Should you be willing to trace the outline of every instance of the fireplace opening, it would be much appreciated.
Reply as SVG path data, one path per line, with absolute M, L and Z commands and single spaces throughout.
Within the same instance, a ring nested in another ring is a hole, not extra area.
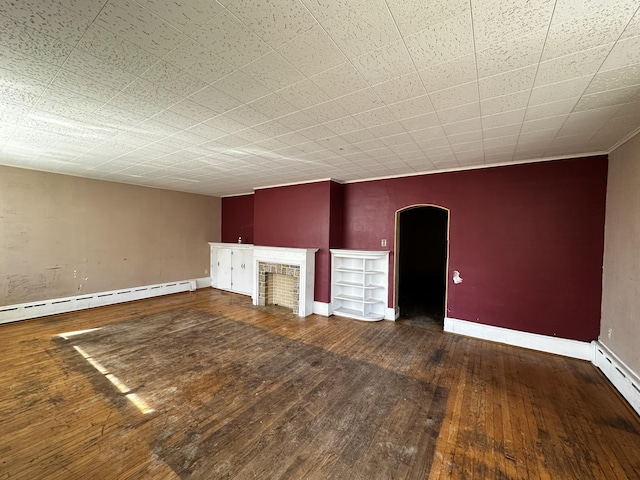
M 277 305 L 291 308 L 294 314 L 298 314 L 299 310 L 299 293 L 300 267 L 295 265 L 280 264 L 259 262 L 259 305 Z

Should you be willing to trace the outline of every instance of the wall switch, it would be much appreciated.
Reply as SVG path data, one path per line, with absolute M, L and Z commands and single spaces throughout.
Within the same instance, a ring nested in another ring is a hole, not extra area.
M 385 239 L 381 239 L 381 245 L 382 247 L 386 247 L 387 245 L 387 240 Z
M 608 338 L 611 339 L 612 337 L 612 328 L 609 328 L 608 331 Z

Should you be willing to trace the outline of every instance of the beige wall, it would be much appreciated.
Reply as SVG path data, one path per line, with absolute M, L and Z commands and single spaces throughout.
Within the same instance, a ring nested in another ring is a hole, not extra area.
M 219 198 L 80 178 L 0 166 L 0 305 L 6 305 L 208 276 L 209 256 L 208 242 L 220 240 L 221 203 Z
M 633 370 L 640 375 L 640 186 L 640 134 L 637 135 L 609 155 L 609 165 L 605 233 L 605 246 L 603 280 L 602 320 L 601 325 L 600 340 L 615 353 Z

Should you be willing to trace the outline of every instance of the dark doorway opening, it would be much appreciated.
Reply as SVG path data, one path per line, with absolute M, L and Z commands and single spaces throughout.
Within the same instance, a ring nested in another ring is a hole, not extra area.
M 442 208 L 429 206 L 417 206 L 399 212 L 398 227 L 399 238 L 398 259 L 398 306 L 402 318 L 421 318 L 440 323 L 444 323 L 447 273 L 448 235 L 448 211 Z

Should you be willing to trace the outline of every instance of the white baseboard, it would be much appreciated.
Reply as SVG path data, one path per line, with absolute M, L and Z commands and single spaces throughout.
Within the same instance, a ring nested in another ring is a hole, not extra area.
M 640 376 L 630 368 L 621 360 L 605 345 L 597 340 L 594 344 L 595 357 L 593 362 L 604 374 L 635 411 L 640 415 Z
M 211 287 L 211 277 L 205 277 L 201 278 L 195 279 L 196 287 L 198 289 L 209 287 Z
M 396 321 L 399 316 L 399 312 L 398 312 L 393 308 L 386 308 L 385 311 L 385 315 L 384 319 L 387 320 Z
M 446 317 L 444 323 L 444 331 L 506 344 L 550 353 L 584 360 L 593 361 L 593 348 L 592 343 L 560 338 L 514 330 Z
M 88 294 L 5 306 L 0 306 L 0 324 L 86 309 L 96 307 L 109 305 L 170 294 L 195 290 L 206 279 L 195 279 L 123 289 Z M 205 286 L 210 286 L 209 278 L 207 277 Z
M 329 303 L 314 301 L 313 304 L 313 314 L 317 314 L 322 316 L 326 316 L 326 317 L 330 316 L 331 306 L 331 304 Z

